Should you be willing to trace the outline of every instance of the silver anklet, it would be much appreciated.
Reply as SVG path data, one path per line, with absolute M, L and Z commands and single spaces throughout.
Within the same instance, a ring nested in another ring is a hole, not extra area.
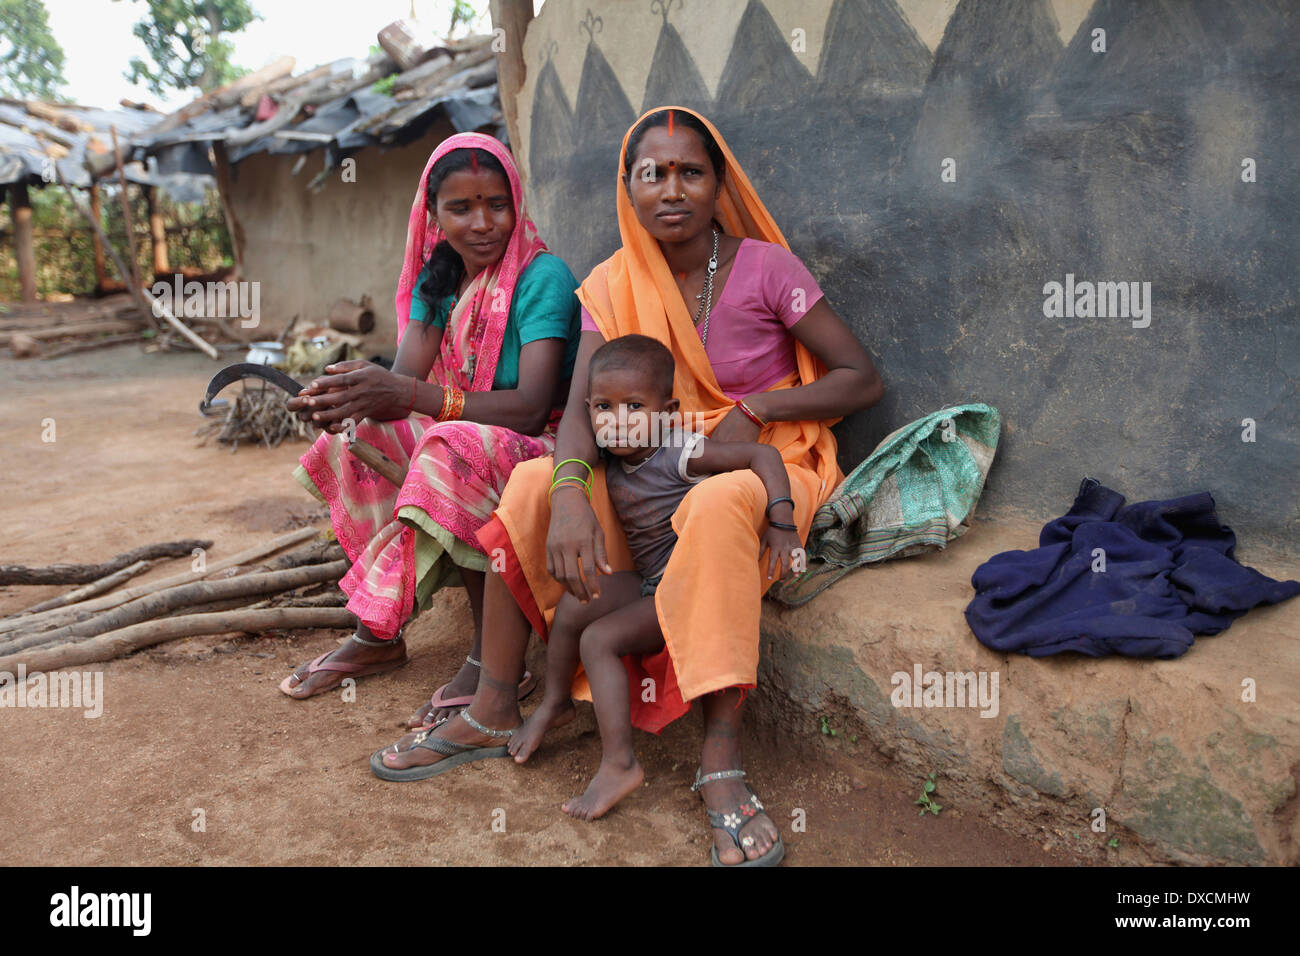
M 473 658 L 472 656 L 468 655 L 466 657 L 466 661 L 470 664 L 481 669 L 482 665 L 482 662 Z
M 496 730 L 488 728 L 478 722 L 467 713 L 468 706 L 460 711 L 459 715 L 475 730 L 484 735 L 492 737 L 508 737 L 514 734 L 517 728 L 506 730 Z
M 358 633 L 354 632 L 351 639 L 355 642 L 367 646 L 391 646 L 392 641 L 371 641 L 360 637 Z

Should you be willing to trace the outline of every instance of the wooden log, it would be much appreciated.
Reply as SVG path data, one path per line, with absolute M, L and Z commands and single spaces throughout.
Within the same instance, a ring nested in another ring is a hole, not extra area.
M 328 317 L 330 327 L 336 329 L 355 334 L 367 334 L 374 329 L 375 321 L 373 310 L 364 302 L 360 304 L 342 297 L 333 304 Z
M 184 573 L 104 596 L 65 608 L 59 608 L 22 618 L 0 620 L 0 633 L 9 632 L 18 627 L 53 627 L 88 618 L 91 614 L 117 606 L 151 593 L 202 579 L 229 568 L 257 560 L 284 549 L 303 542 L 320 532 L 306 527 L 254 546 L 226 559 L 207 565 L 204 569 Z
M 17 182 L 10 186 L 9 202 L 14 233 L 14 241 L 20 281 L 22 302 L 35 302 L 37 297 L 35 256 L 34 251 L 33 215 L 26 182 Z
M 91 637 L 149 620 L 176 609 L 239 597 L 264 595 L 326 581 L 338 581 L 348 570 L 349 562 L 340 561 L 322 565 L 315 565 L 264 574 L 252 574 L 216 581 L 197 581 L 147 595 L 102 614 L 49 631 L 20 634 L 0 641 L 0 654 L 11 654 L 31 647 Z
M 98 636 L 83 642 L 36 649 L 0 657 L 0 670 L 13 674 L 20 663 L 25 664 L 29 674 L 72 667 L 110 660 L 134 651 L 183 637 L 234 632 L 258 632 L 304 628 L 353 628 L 356 618 L 344 608 L 269 608 L 264 609 L 191 615 L 150 621 Z
M 158 201 L 157 187 L 150 186 L 145 190 L 151 238 L 153 267 L 156 280 L 160 275 L 170 272 L 169 266 L 165 224 Z
M 281 56 L 270 64 L 252 73 L 248 74 L 217 90 L 212 93 L 212 105 L 215 110 L 224 109 L 237 103 L 242 104 L 244 95 L 253 90 L 291 75 L 296 62 L 293 56 Z
M 233 180 L 224 144 L 215 142 L 211 147 L 213 164 L 218 192 L 227 229 L 231 239 L 232 251 L 235 262 L 235 279 L 244 278 L 243 251 L 245 244 L 245 236 L 241 225 L 235 215 L 231 200 L 233 185 Z
M 94 270 L 96 286 L 96 291 L 102 291 L 106 286 L 106 277 L 104 247 L 100 234 L 98 230 L 91 230 L 94 259 Z M 91 215 L 95 222 L 102 223 L 102 213 L 98 183 L 92 182 L 89 190 Z
M 141 329 L 147 325 L 142 319 L 134 318 L 60 325 L 50 328 L 24 329 L 11 332 L 0 333 L 0 347 L 9 344 L 12 336 L 21 335 L 39 342 L 65 337 L 101 333 L 119 333 Z
M 143 546 L 96 564 L 56 564 L 43 567 L 31 567 L 23 565 L 0 565 L 0 586 L 17 585 L 88 584 L 97 583 L 107 576 L 143 560 L 152 560 L 160 558 L 189 557 L 195 548 L 206 549 L 212 547 L 213 541 L 202 539 L 186 539 Z
M 10 336 L 9 341 L 12 356 L 17 359 L 31 358 L 41 354 L 41 343 L 35 338 L 20 332 Z
M 149 135 L 154 136 L 178 128 L 194 117 L 215 108 L 222 108 L 239 101 L 245 91 L 259 86 L 291 72 L 296 62 L 293 57 L 284 56 L 262 68 L 237 79 L 222 87 L 204 94 L 168 116 L 155 126 L 149 129 Z
M 134 563 L 81 587 L 28 608 L 22 613 L 30 614 L 75 603 L 110 590 L 119 584 L 147 570 L 152 564 L 146 560 L 140 560 Z
M 142 341 L 139 331 L 118 335 L 114 335 L 103 338 L 74 342 L 55 347 L 45 352 L 40 356 L 42 360 L 48 360 L 73 354 L 126 344 L 136 343 Z
M 24 103 L 24 107 L 27 113 L 54 125 L 68 132 L 80 134 L 96 132 L 96 128 L 92 125 L 59 108 L 55 105 L 33 100 L 29 100 Z
M 128 192 L 128 183 L 125 177 L 122 155 L 116 132 L 115 126 L 110 126 L 115 160 L 120 190 L 120 198 L 123 210 L 123 217 L 128 244 L 130 269 L 129 276 L 133 289 L 139 290 L 140 286 L 138 267 L 137 250 L 135 242 L 134 225 L 130 207 Z M 123 281 L 127 281 L 128 276 L 123 275 Z
M 346 559 L 346 555 L 342 547 L 336 541 L 321 539 L 272 560 L 260 566 L 268 570 L 282 570 L 309 564 L 317 564 Z
M 239 100 L 241 107 L 248 109 L 255 108 L 263 95 L 277 96 L 287 93 L 298 87 L 331 74 L 334 68 L 334 62 L 320 66 L 296 76 L 286 76 L 275 79 L 268 83 L 244 91 Z
M 321 105 L 369 86 L 393 73 L 396 69 L 396 63 L 386 54 L 379 54 L 368 57 L 368 69 L 359 78 L 352 74 L 324 77 L 297 89 L 283 101 L 275 114 L 267 119 L 226 135 L 224 142 L 228 147 L 242 146 L 268 135 L 290 124 L 305 106 Z

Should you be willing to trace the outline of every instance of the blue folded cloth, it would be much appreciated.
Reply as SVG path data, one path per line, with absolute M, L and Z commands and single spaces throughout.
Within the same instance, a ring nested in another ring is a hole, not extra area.
M 1164 501 L 1147 501 L 1125 506 L 1123 496 L 1086 477 L 1070 512 L 1044 525 L 1037 550 L 998 553 L 977 569 L 971 580 L 977 594 L 965 610 L 967 620 L 978 641 L 993 649 L 1044 656 L 1069 650 L 1095 657 L 1113 654 L 1172 659 L 1186 652 L 1197 635 L 1217 634 L 1254 606 L 1281 602 L 1300 593 L 1300 582 L 1274 580 L 1234 560 L 1235 534 L 1218 520 L 1212 496 L 1206 492 Z

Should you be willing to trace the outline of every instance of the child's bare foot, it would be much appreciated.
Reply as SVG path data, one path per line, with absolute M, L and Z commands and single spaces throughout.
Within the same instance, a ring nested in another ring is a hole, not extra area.
M 507 747 L 517 763 L 524 763 L 536 751 L 547 731 L 567 724 L 575 718 L 576 710 L 572 700 L 566 696 L 563 700 L 552 704 L 548 698 L 540 706 L 511 737 Z
M 565 802 L 562 806 L 564 812 L 576 818 L 588 821 L 596 819 L 608 812 L 622 799 L 637 789 L 645 779 L 643 770 L 634 757 L 630 766 L 616 766 L 602 760 L 597 773 L 584 793 Z

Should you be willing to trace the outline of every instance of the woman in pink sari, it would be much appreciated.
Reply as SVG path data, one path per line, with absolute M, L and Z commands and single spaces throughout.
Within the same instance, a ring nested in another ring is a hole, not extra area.
M 294 477 L 329 506 L 336 537 L 354 565 L 340 583 L 358 620 L 356 634 L 337 648 L 297 668 L 279 687 L 299 700 L 332 689 L 345 679 L 392 670 L 408 660 L 401 628 L 445 584 L 465 586 L 475 622 L 474 642 L 460 672 L 409 720 L 420 727 L 467 703 L 477 685 L 484 577 L 491 563 L 475 534 L 487 522 L 516 463 L 553 453 L 556 428 L 576 353 L 579 330 L 575 278 L 562 261 L 548 252 L 527 214 L 517 170 L 507 148 L 493 137 L 470 133 L 448 137 L 430 157 L 413 203 L 396 300 L 399 348 L 392 371 L 360 360 L 332 365 L 288 404 L 302 417 L 327 430 L 303 457 Z M 396 487 L 348 453 L 345 433 L 351 421 L 357 437 L 375 446 L 407 471 L 401 487 Z M 528 677 L 520 674 L 520 694 L 527 692 Z

